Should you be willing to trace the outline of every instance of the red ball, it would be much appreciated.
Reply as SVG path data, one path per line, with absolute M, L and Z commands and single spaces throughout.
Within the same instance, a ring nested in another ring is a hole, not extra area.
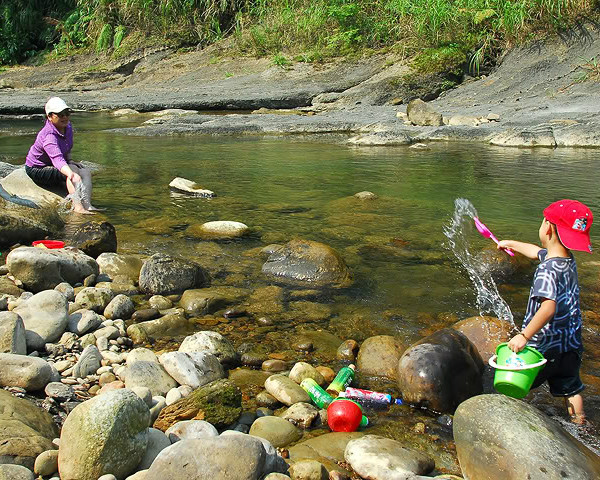
M 357 430 L 360 424 L 362 417 L 362 409 L 355 403 L 349 400 L 343 399 L 339 399 L 332 402 L 327 409 L 328 420 L 328 424 L 332 431 L 337 432 L 352 432 Z

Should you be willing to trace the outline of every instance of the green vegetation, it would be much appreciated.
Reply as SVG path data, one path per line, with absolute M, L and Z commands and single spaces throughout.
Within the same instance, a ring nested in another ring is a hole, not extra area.
M 1 0 L 0 5 L 0 64 L 10 64 L 24 60 L 60 40 L 63 30 L 64 21 L 62 20 L 75 6 L 75 0 Z
M 53 46 L 57 53 L 67 53 L 82 47 L 118 54 L 146 44 L 147 39 L 160 39 L 160 43 L 181 47 L 206 45 L 233 34 L 236 47 L 241 53 L 271 57 L 275 64 L 285 66 L 290 59 L 311 62 L 331 57 L 353 55 L 380 49 L 400 49 L 403 55 L 415 55 L 415 67 L 425 73 L 449 66 L 453 69 L 469 60 L 472 71 L 477 73 L 496 52 L 535 33 L 552 32 L 572 25 L 583 17 L 596 15 L 597 0 L 212 0 L 4 0 L 0 9 L 2 28 L 0 32 L 0 63 L 8 64 L 24 60 L 36 51 Z

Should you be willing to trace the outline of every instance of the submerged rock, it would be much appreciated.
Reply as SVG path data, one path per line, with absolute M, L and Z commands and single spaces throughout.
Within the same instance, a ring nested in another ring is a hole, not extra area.
M 474 345 L 460 332 L 450 329 L 444 329 L 418 341 L 407 349 L 402 356 L 398 365 L 398 385 L 405 402 L 426 407 L 437 412 L 443 412 L 452 413 L 460 403 L 468 398 L 482 393 L 483 389 L 482 375 L 484 368 L 482 359 Z
M 262 268 L 263 273 L 279 280 L 316 287 L 346 287 L 352 284 L 352 276 L 342 257 L 332 248 L 324 244 L 312 241 L 302 240 L 293 240 L 280 249 L 272 253 Z
M 140 272 L 139 283 L 140 289 L 149 294 L 153 294 L 168 295 L 181 293 L 186 290 L 196 288 L 208 286 L 209 280 L 208 273 L 201 266 L 187 260 L 178 259 L 162 254 L 155 254 L 144 264 Z
M 488 478 L 501 478 L 506 479 L 529 478 L 533 480 L 558 480 L 567 479 L 590 480 L 600 478 L 600 458 L 567 432 L 556 422 L 525 402 L 502 395 L 480 395 L 465 401 L 457 409 L 454 418 L 453 431 L 459 462 L 465 478 L 479 479 Z
M 190 180 L 179 177 L 176 177 L 170 182 L 169 187 L 175 190 L 186 193 L 196 196 L 207 198 L 211 198 L 217 196 L 214 192 L 210 190 L 202 188 L 201 186 L 194 182 Z
M 211 221 L 198 226 L 193 226 L 188 229 L 188 233 L 201 238 L 214 240 L 239 238 L 249 233 L 249 227 L 243 223 L 234 221 Z
M 108 222 L 98 222 L 92 221 L 81 224 L 68 240 L 69 245 L 76 247 L 91 257 L 96 258 L 103 253 L 108 252 L 117 252 L 117 239 L 115 227 Z
M 381 335 L 367 338 L 360 347 L 357 359 L 357 368 L 361 375 L 386 377 L 394 380 L 397 379 L 398 367 L 398 362 L 407 347 L 398 339 L 394 337 L 386 335 Z

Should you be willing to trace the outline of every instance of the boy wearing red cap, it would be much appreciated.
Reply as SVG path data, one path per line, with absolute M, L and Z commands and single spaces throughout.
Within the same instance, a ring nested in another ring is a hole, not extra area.
M 533 389 L 548 380 L 552 396 L 564 397 L 568 412 L 575 423 L 583 423 L 585 419 L 581 391 L 585 388 L 578 374 L 583 350 L 582 339 L 582 320 L 579 302 L 579 288 L 576 264 L 570 249 L 592 253 L 589 231 L 593 221 L 592 212 L 587 206 L 577 201 L 565 199 L 550 204 L 543 212 L 544 217 L 539 230 L 539 237 L 543 248 L 527 243 L 510 240 L 499 241 L 498 248 L 509 248 L 530 258 L 540 260 L 533 281 L 521 333 L 513 337 L 507 345 L 513 352 L 520 352 L 527 344 L 543 353 L 548 362 L 533 384 Z

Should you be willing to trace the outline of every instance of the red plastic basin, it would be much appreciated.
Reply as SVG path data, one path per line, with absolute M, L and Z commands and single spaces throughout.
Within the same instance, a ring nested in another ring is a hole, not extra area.
M 63 241 L 53 240 L 39 240 L 37 241 L 32 242 L 32 246 L 42 245 L 49 249 L 57 249 L 62 248 L 66 245 Z

